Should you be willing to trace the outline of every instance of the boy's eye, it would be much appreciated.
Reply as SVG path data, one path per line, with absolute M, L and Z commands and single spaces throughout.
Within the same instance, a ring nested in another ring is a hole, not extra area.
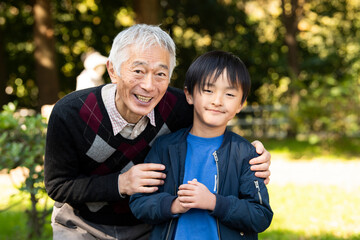
M 209 89 L 203 89 L 203 92 L 209 93 L 213 92 Z
M 235 95 L 230 93 L 225 94 L 230 97 L 235 97 Z

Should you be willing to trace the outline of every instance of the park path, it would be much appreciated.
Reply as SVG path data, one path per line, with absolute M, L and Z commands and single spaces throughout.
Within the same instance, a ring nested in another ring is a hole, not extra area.
M 289 161 L 284 156 L 273 154 L 272 157 L 272 162 L 270 168 L 271 171 L 270 184 L 283 185 L 289 184 L 302 185 L 316 184 L 325 185 L 331 185 L 340 187 L 350 191 L 360 187 L 360 157 L 358 160 L 340 161 L 334 160 L 326 161 L 321 159 L 309 160 L 297 160 Z M 0 172 L 0 187 L 11 186 L 13 181 L 18 184 L 23 180 L 24 180 L 21 169 L 12 170 L 12 181 L 11 180 L 4 170 Z M 6 188 L 6 193 L 3 195 L 9 195 L 16 192 L 16 189 Z
M 354 187 L 360 187 L 360 157 L 358 160 L 340 161 L 334 160 L 326 161 L 321 159 L 309 160 L 303 160 L 289 161 L 285 158 L 277 155 L 272 155 L 272 161 L 270 169 L 271 171 L 270 184 L 277 184 L 281 185 L 288 184 L 307 185 L 311 184 L 330 185 L 337 186 L 349 190 L 353 190 Z

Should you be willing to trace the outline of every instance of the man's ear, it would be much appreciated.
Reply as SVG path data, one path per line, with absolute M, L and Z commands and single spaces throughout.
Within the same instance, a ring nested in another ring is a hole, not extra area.
M 189 105 L 192 105 L 193 103 L 193 99 L 192 95 L 191 95 L 186 87 L 184 89 L 184 94 L 185 92 L 186 99 Z
M 106 64 L 106 67 L 110 78 L 112 83 L 117 83 L 117 79 L 118 75 L 116 73 L 112 63 L 108 60 Z

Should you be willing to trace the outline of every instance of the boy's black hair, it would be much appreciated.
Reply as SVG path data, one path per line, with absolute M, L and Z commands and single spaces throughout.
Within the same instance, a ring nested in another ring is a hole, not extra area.
M 250 90 L 251 84 L 251 80 L 249 74 L 245 65 L 240 58 L 231 53 L 218 50 L 216 50 L 204 54 L 197 58 L 190 66 L 186 74 L 184 86 L 192 96 L 195 86 L 198 85 L 199 92 L 201 93 L 205 86 L 215 82 L 225 69 L 226 71 L 230 86 L 237 88 L 240 86 L 243 92 L 241 103 L 243 104 L 246 100 L 248 96 Z

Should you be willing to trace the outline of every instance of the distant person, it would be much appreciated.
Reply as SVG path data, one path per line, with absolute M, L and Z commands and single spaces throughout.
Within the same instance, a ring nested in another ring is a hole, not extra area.
M 48 195 L 55 200 L 52 217 L 53 239 L 147 239 L 152 227 L 135 218 L 129 209 L 129 197 L 135 193 L 150 193 L 156 191 L 163 183 L 166 176 L 162 171 L 165 165 L 157 164 L 143 164 L 144 160 L 152 146 L 155 139 L 162 135 L 190 126 L 192 122 L 192 109 L 187 103 L 183 91 L 169 86 L 170 78 L 176 63 L 175 44 L 169 35 L 157 26 L 138 24 L 121 31 L 114 39 L 106 67 L 112 83 L 72 92 L 58 101 L 53 108 L 48 124 L 44 167 L 45 185 Z M 261 155 L 253 160 L 255 173 L 269 181 L 270 155 L 258 140 L 255 144 Z
M 99 52 L 95 51 L 87 53 L 84 56 L 84 69 L 77 78 L 76 85 L 76 90 L 84 89 L 86 88 L 95 87 L 104 84 L 103 74 L 105 73 L 106 69 L 106 67 L 107 57 L 102 56 Z
M 131 210 L 137 218 L 155 226 L 149 238 L 158 240 L 167 239 L 183 240 L 200 239 L 208 240 L 225 239 L 257 239 L 257 233 L 267 229 L 272 221 L 273 213 L 269 204 L 269 197 L 263 179 L 257 178 L 250 168 L 249 160 L 258 156 L 254 147 L 246 140 L 233 132 L 226 130 L 227 124 L 243 107 L 250 90 L 250 77 L 244 64 L 239 58 L 232 54 L 220 51 L 213 51 L 200 56 L 190 67 L 186 75 L 185 84 L 185 94 L 188 103 L 194 106 L 193 125 L 157 139 L 145 160 L 146 163 L 163 164 L 167 176 L 163 185 L 154 193 L 138 193 L 131 196 L 130 203 Z

